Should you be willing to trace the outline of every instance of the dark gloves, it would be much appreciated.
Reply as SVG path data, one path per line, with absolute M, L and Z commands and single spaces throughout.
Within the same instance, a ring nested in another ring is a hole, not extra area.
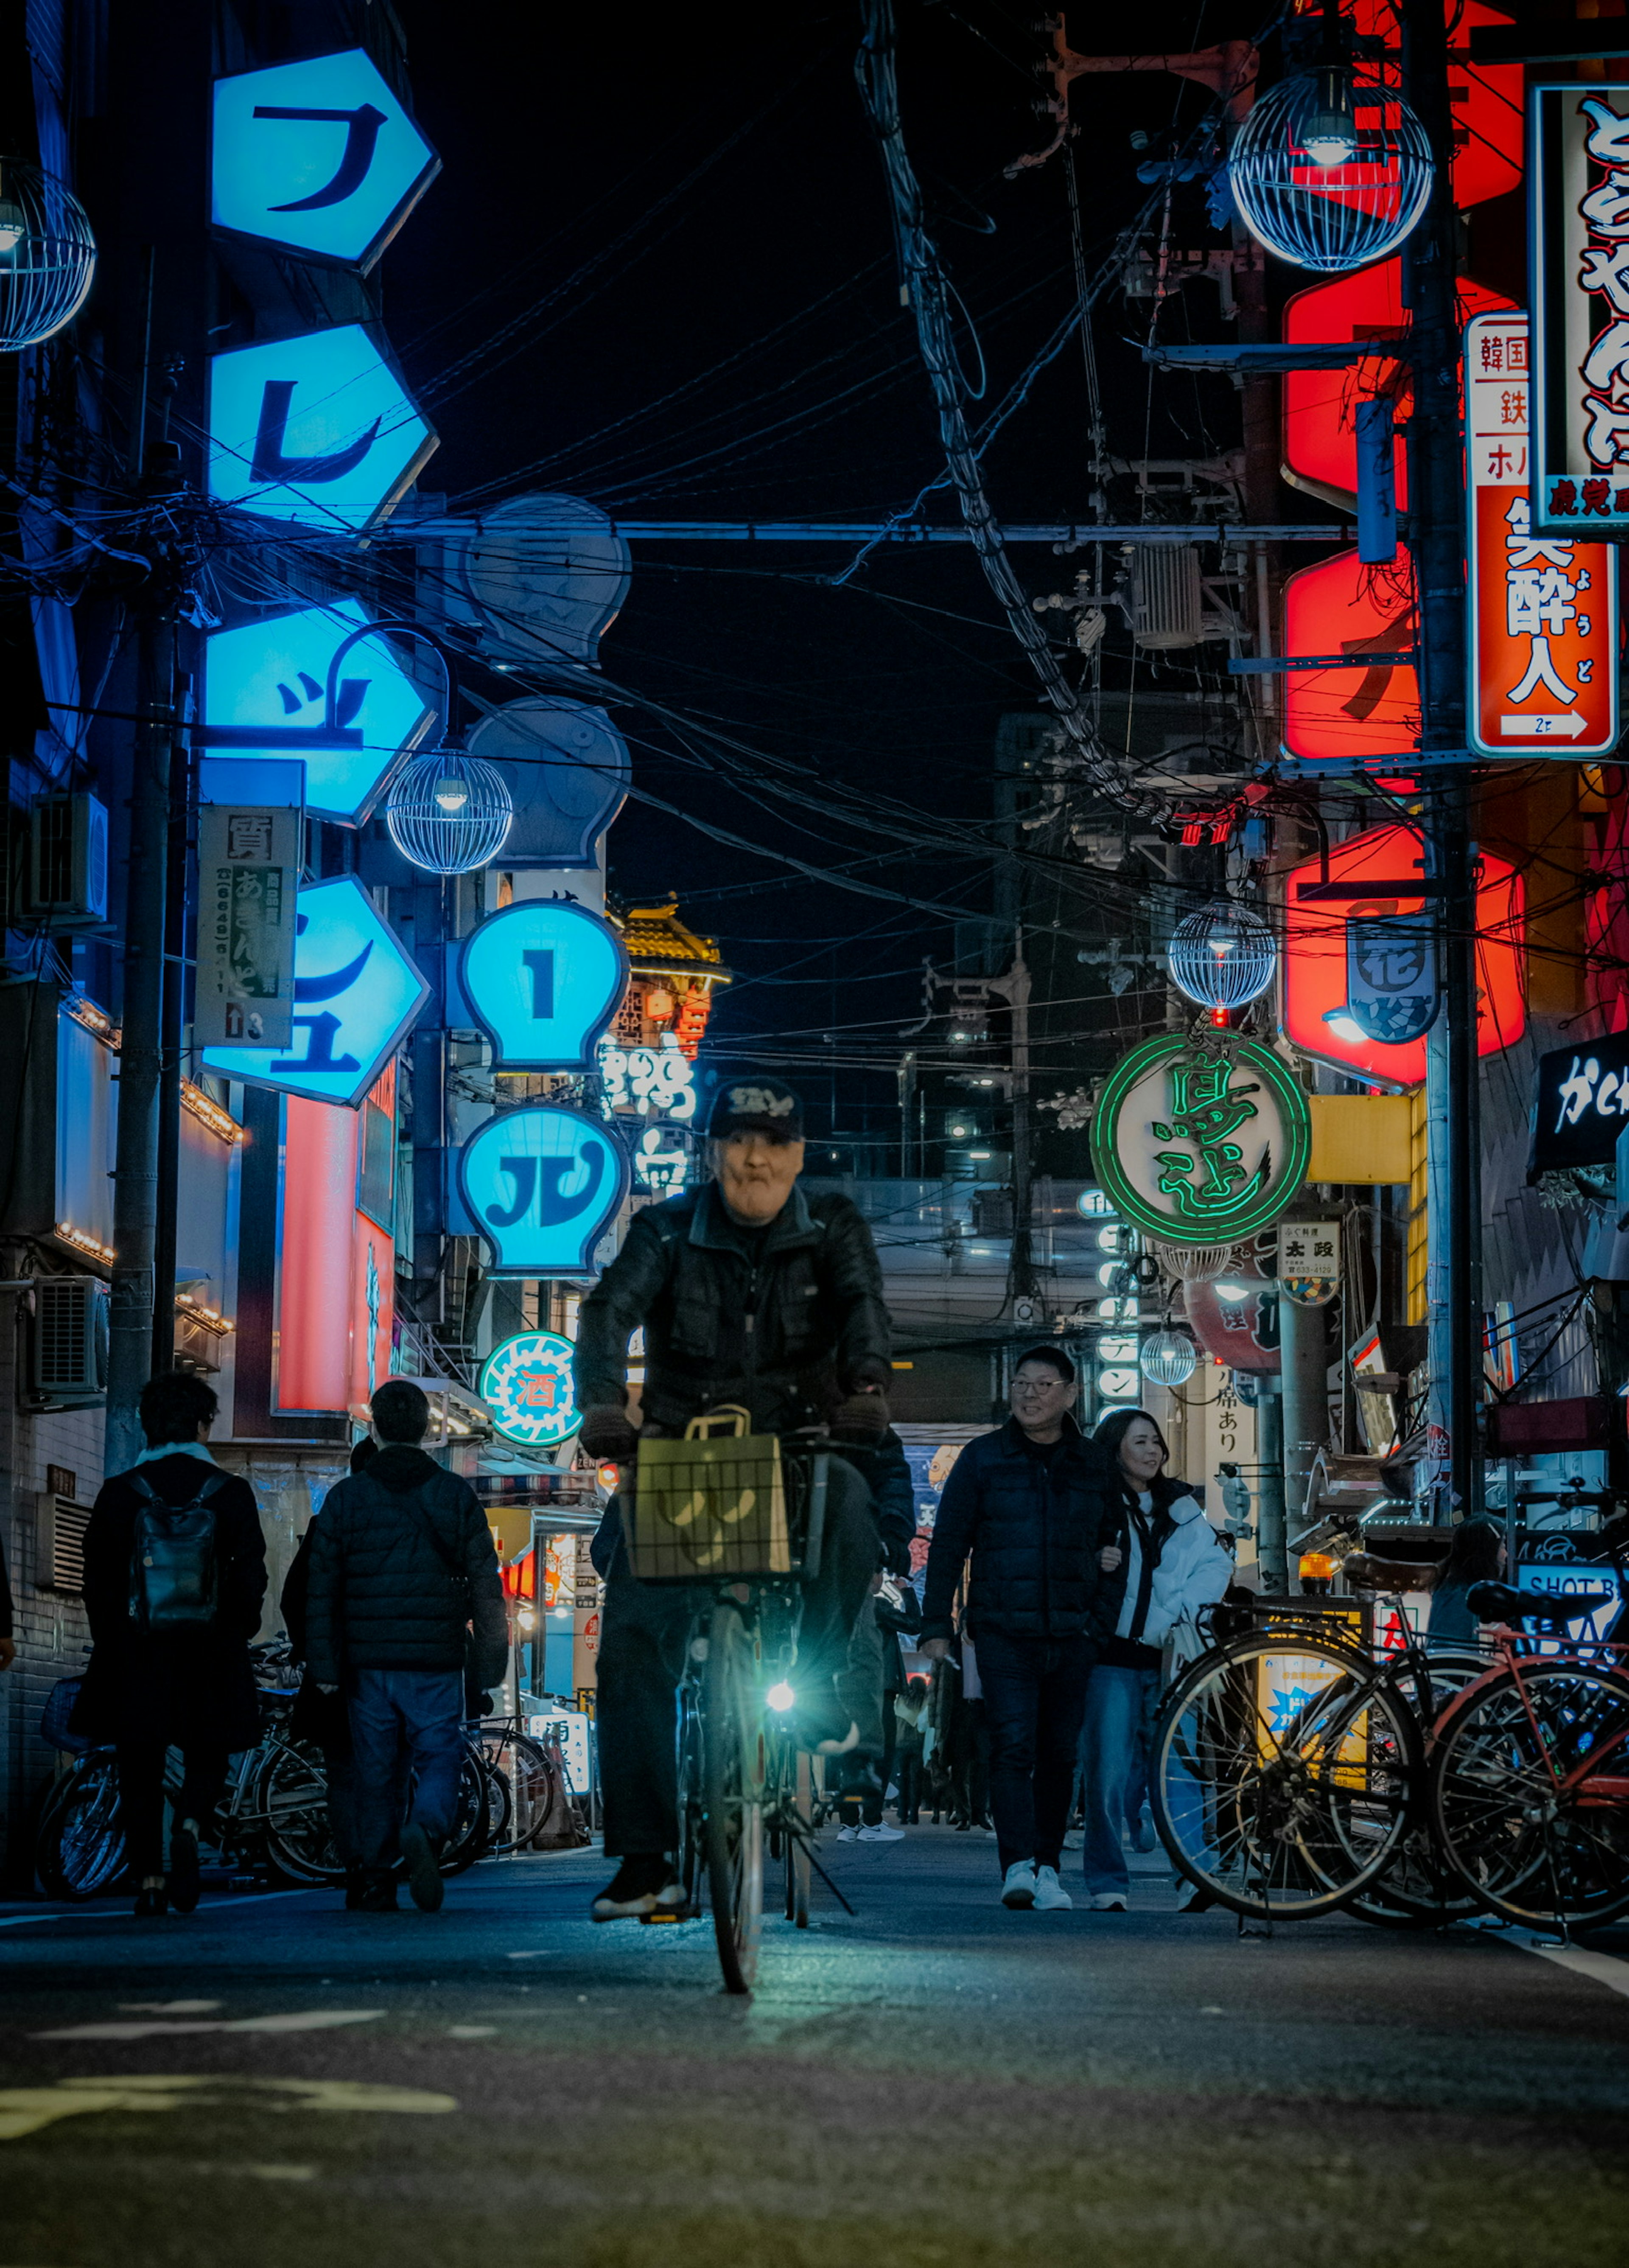
M 894 1576 L 908 1576 L 911 1572 L 911 1541 L 884 1532 L 879 1537 L 886 1571 Z
M 891 1418 L 888 1403 L 879 1388 L 870 1387 L 849 1394 L 833 1412 L 831 1421 L 833 1437 L 840 1441 L 846 1440 L 861 1447 L 875 1447 L 890 1427 Z
M 584 1411 L 579 1438 L 583 1447 L 595 1461 L 620 1463 L 633 1461 L 637 1453 L 638 1435 L 623 1409 L 613 1404 L 591 1405 Z

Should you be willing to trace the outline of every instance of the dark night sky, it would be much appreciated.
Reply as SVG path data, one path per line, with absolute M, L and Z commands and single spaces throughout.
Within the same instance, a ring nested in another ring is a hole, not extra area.
M 419 114 L 445 170 L 386 258 L 385 316 L 392 338 L 443 439 L 424 481 L 459 508 L 533 488 L 561 489 L 643 517 L 879 517 L 903 507 L 942 468 L 928 384 L 899 290 L 882 173 L 852 77 L 859 11 L 559 11 L 400 0 Z M 765 795 L 759 763 L 723 777 L 701 740 L 684 748 L 630 709 L 619 711 L 643 785 L 723 828 L 826 867 L 870 858 L 860 872 L 897 891 L 969 908 L 988 904 L 988 865 L 912 842 L 911 811 L 963 821 L 967 854 L 989 812 L 991 742 L 1002 711 L 1035 706 L 1031 679 L 967 551 L 876 555 L 848 587 L 829 587 L 836 551 L 637 546 L 628 603 L 601 651 L 608 674 L 776 762 L 799 793 L 847 783 L 896 806 L 884 837 Z M 1034 7 L 901 4 L 900 78 L 906 135 L 998 397 L 1067 313 L 1075 292 L 1061 161 L 1007 182 L 1002 166 L 1051 133 L 1033 114 Z M 897 1055 L 899 1025 L 919 1014 L 921 956 L 950 951 L 943 919 L 796 878 L 631 802 L 612 834 L 613 886 L 630 896 L 676 888 L 695 925 L 715 931 L 740 976 L 714 1037 L 772 1034 L 791 1053 Z M 1094 270 L 1141 202 L 1127 130 L 1192 124 L 1207 98 L 1169 77 L 1094 80 L 1074 96 L 1086 262 Z M 1011 519 L 1087 517 L 1084 379 L 1073 341 L 991 451 L 987 471 L 998 512 Z M 1097 328 L 1114 452 L 1211 453 L 1237 438 L 1229 400 L 1163 387 L 1150 423 L 1146 371 L 1125 336 L 1146 324 L 1146 305 L 1108 295 Z M 1239 29 L 1186 9 L 1139 11 L 1145 42 L 1178 48 Z M 1068 588 L 1076 565 L 1025 548 L 1016 561 L 1031 592 Z M 1207 241 L 1197 190 L 1190 202 L 1188 239 Z M 1076 11 L 1072 43 L 1107 45 Z M 1209 291 L 1189 295 L 1201 320 L 1215 310 Z M 929 516 L 953 521 L 954 504 L 937 495 Z

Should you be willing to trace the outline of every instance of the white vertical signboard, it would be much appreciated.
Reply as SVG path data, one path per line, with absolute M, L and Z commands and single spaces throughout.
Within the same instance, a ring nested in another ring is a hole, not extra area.
M 299 810 L 205 804 L 199 810 L 200 911 L 198 922 L 194 1041 L 198 1046 L 253 1046 L 287 1049 L 293 1040 L 294 970 L 301 821 Z

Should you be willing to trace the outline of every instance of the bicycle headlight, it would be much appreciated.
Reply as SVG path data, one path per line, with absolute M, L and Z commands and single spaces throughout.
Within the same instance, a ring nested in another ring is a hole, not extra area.
M 778 1712 L 789 1712 L 795 1705 L 796 1695 L 791 1686 L 784 1682 L 779 1682 L 767 1690 L 766 1699 L 767 1708 Z

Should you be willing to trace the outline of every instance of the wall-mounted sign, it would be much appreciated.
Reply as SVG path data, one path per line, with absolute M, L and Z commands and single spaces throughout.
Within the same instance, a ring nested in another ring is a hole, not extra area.
M 209 380 L 209 493 L 213 498 L 259 516 L 339 532 L 363 530 L 393 507 L 433 453 L 437 438 L 366 328 L 348 325 L 227 352 L 211 358 Z
M 1531 479 L 1532 525 L 1536 532 L 1614 536 L 1629 532 L 1629 89 L 1577 81 L 1529 88 L 1533 376 Z
M 693 1066 L 671 1033 L 667 1033 L 658 1048 L 622 1048 L 608 1042 L 601 1043 L 598 1058 L 607 1106 L 613 1111 L 633 1111 L 651 1118 L 662 1117 L 683 1123 L 693 1118 L 698 1101 Z
M 1281 1292 L 1297 1305 L 1317 1307 L 1330 1303 L 1339 1288 L 1341 1238 L 1339 1220 L 1278 1222 L 1276 1273 Z
M 635 1145 L 632 1163 L 635 1186 L 642 1192 L 664 1198 L 677 1196 L 693 1183 L 700 1139 L 693 1127 L 667 1121 L 646 1125 Z
M 333 1104 L 357 1106 L 373 1085 L 429 998 L 429 989 L 356 879 L 349 876 L 309 887 L 297 895 L 294 982 L 294 1042 L 290 1049 L 220 1046 L 205 1049 L 204 1068 L 216 1075 Z
M 1419 747 L 1420 706 L 1417 672 L 1408 656 L 1417 644 L 1417 622 L 1407 555 L 1389 566 L 1365 565 L 1354 550 L 1337 555 L 1289 577 L 1284 593 L 1285 652 L 1289 655 L 1351 657 L 1339 667 L 1292 671 L 1284 677 L 1284 742 L 1288 753 L 1305 760 L 1357 766 L 1391 758 L 1404 762 Z
M 1539 1057 L 1535 1074 L 1529 1168 L 1530 1181 L 1545 1172 L 1614 1164 L 1619 1136 L 1629 1127 L 1629 1033 L 1619 1033 L 1548 1051 Z
M 214 89 L 211 172 L 214 226 L 299 255 L 370 269 L 439 169 L 439 160 L 364 50 L 356 48 L 220 79 Z
M 273 1407 L 280 1412 L 365 1410 L 375 1385 L 390 1372 L 394 1307 L 394 1249 L 389 1229 L 362 1211 L 357 1197 L 367 1178 L 364 1157 L 367 1122 L 376 1112 L 385 1119 L 385 1139 L 394 1147 L 393 1065 L 369 1097 L 365 1114 L 335 1109 L 295 1094 L 289 1098 L 284 1123 L 277 1300 L 277 1349 Z
M 422 744 L 437 714 L 397 659 L 384 636 L 353 644 L 342 665 L 333 725 L 327 723 L 326 695 L 329 664 L 341 644 L 372 618 L 358 600 L 347 600 L 327 608 L 308 608 L 212 634 L 204 640 L 202 718 L 209 747 L 245 759 L 297 759 L 305 763 L 306 809 L 316 817 L 356 825 L 364 821 L 396 761 Z
M 1489 755 L 1550 755 L 1569 762 L 1612 751 L 1619 733 L 1618 558 L 1616 546 L 1532 531 L 1529 490 L 1529 328 L 1524 313 L 1478 317 L 1465 330 L 1468 475 L 1470 490 L 1467 715 L 1471 746 Z
M 508 1070 L 585 1069 L 593 1062 L 595 1046 L 621 1000 L 627 981 L 627 960 L 620 939 L 608 923 L 580 905 L 561 899 L 529 899 L 513 902 L 487 918 L 464 940 L 459 979 L 469 1011 L 492 1041 L 494 1067 Z
M 532 1448 L 556 1446 L 578 1430 L 582 1420 L 574 1400 L 571 1342 L 556 1333 L 532 1331 L 512 1336 L 494 1350 L 482 1366 L 478 1390 L 492 1414 L 495 1431 L 505 1438 Z
M 1421 836 L 1407 827 L 1384 825 L 1331 847 L 1327 886 L 1354 893 L 1326 900 L 1304 895 L 1326 887 L 1322 861 L 1315 858 L 1287 876 L 1283 1028 L 1295 1044 L 1314 1057 L 1403 1087 L 1423 1080 L 1435 978 L 1420 937 L 1435 902 L 1396 887 L 1424 872 Z M 1526 1027 L 1522 961 L 1524 928 L 1523 883 L 1509 862 L 1485 850 L 1480 857 L 1477 906 L 1479 1051 L 1486 1055 L 1513 1044 Z M 1414 1035 L 1399 1042 L 1375 1036 L 1391 1015 Z M 1352 991 L 1354 965 L 1361 983 L 1355 1002 Z
M 631 760 L 627 744 L 602 708 L 539 697 L 508 703 L 482 718 L 467 738 L 470 753 L 495 764 L 509 787 L 517 814 L 504 846 L 504 866 L 586 867 L 596 864 L 596 845 L 621 807 L 631 780 Z
M 595 1245 L 627 1194 L 629 1173 L 626 1154 L 615 1137 L 578 1112 L 551 1105 L 530 1105 L 495 1114 L 464 1145 L 459 1156 L 459 1185 L 469 1216 L 494 1251 L 494 1273 L 536 1277 L 581 1274 L 588 1268 Z
M 253 1045 L 286 1049 L 293 1039 L 297 895 L 301 860 L 301 831 L 298 810 L 202 804 L 199 811 L 199 909 L 194 1037 L 195 1044 Z
M 1096 1177 L 1125 1221 L 1176 1244 L 1215 1245 L 1247 1237 L 1279 1218 L 1302 1185 L 1310 1150 L 1310 1120 L 1304 1097 L 1281 1057 L 1252 1042 L 1218 1034 L 1214 1042 L 1168 1031 L 1134 1049 L 1110 1074 L 1091 1121 L 1090 1147 Z

